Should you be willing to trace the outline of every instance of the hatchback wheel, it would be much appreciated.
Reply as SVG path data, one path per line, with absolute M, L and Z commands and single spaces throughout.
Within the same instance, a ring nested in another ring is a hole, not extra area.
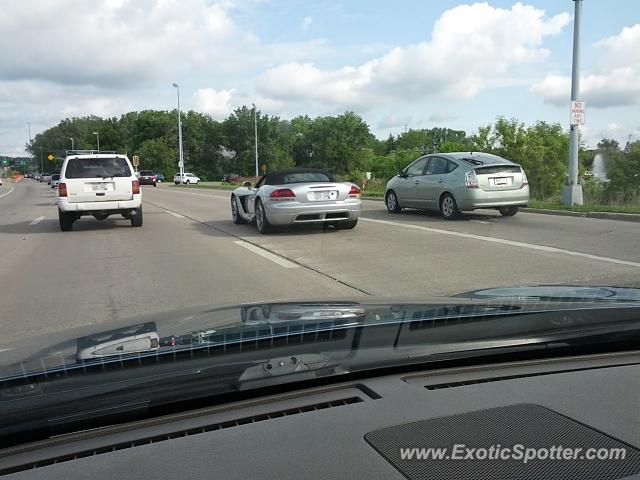
M 387 194 L 385 198 L 385 203 L 387 210 L 391 213 L 400 213 L 402 209 L 399 204 L 398 199 L 396 193 L 391 189 Z
M 459 216 L 460 212 L 458 208 L 454 197 L 450 193 L 446 193 L 441 197 L 440 204 L 440 211 L 443 217 L 448 220 L 454 219 Z
M 498 208 L 498 210 L 502 216 L 509 217 L 513 216 L 517 214 L 519 210 L 519 206 L 510 206 L 506 207 L 502 207 Z

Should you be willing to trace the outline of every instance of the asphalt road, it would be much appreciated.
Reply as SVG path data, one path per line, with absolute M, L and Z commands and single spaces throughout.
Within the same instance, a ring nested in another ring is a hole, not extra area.
M 507 219 L 490 210 L 469 214 L 456 221 L 446 221 L 433 214 L 410 212 L 394 215 L 387 213 L 382 202 L 365 201 L 362 219 L 353 231 L 336 231 L 318 226 L 296 227 L 264 237 L 252 225 L 234 225 L 230 220 L 229 192 L 215 190 L 143 187 L 144 207 L 144 227 L 131 228 L 128 221 L 115 217 L 101 222 L 87 217 L 74 224 L 74 232 L 59 232 L 54 191 L 42 184 L 29 180 L 16 184 L 0 188 L 0 322 L 3 335 L 1 346 L 16 338 L 45 333 L 65 328 L 106 322 L 149 313 L 207 305 L 298 298 L 311 299 L 374 296 L 413 298 L 454 294 L 483 287 L 535 284 L 584 284 L 640 286 L 640 225 L 631 222 L 522 213 Z

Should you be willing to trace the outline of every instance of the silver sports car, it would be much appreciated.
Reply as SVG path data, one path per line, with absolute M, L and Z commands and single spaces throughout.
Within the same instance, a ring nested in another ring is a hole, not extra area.
M 326 223 L 342 229 L 351 229 L 356 226 L 361 208 L 361 191 L 357 185 L 345 182 L 337 182 L 331 174 L 319 169 L 294 168 L 267 173 L 259 179 L 255 186 L 248 182 L 233 191 L 231 197 L 231 210 L 234 223 L 238 224 L 254 222 L 261 233 L 269 233 L 275 226 L 308 223 Z

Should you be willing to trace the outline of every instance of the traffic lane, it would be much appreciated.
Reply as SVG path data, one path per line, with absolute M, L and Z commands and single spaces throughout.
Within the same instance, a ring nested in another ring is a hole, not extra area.
M 353 297 L 363 294 L 325 276 L 296 265 L 282 266 L 258 252 L 249 251 L 238 239 L 184 217 L 170 214 L 166 209 L 144 203 L 144 225 L 140 228 L 131 227 L 130 222 L 115 216 L 101 222 L 87 216 L 75 223 L 72 232 L 60 232 L 55 204 L 46 203 L 52 199 L 41 189 L 24 198 L 31 203 L 24 207 L 46 217 L 30 230 L 4 236 L 22 244 L 22 253 L 17 260 L 2 260 L 0 274 L 2 304 L 0 308 L 0 327 L 3 333 L 0 347 L 11 340 L 62 329 L 132 318 L 147 313 L 186 309 L 199 306 L 268 301 L 290 298 Z M 1 230 L 11 225 L 0 223 Z
M 386 211 L 383 201 L 363 200 L 362 217 L 410 224 L 431 226 L 440 229 L 530 243 L 596 255 L 604 255 L 623 260 L 640 261 L 640 227 L 637 222 L 577 217 L 555 216 L 521 212 L 513 217 L 503 217 L 495 210 L 478 210 L 471 212 L 464 212 L 460 218 L 452 221 L 443 219 L 437 212 L 412 210 L 405 210 L 400 214 L 393 215 Z M 210 196 L 214 198 L 230 198 L 231 192 L 207 189 L 184 189 L 171 187 L 167 190 L 183 192 L 196 198 Z
M 545 215 L 522 212 L 513 217 L 503 217 L 495 210 L 479 210 L 472 212 L 464 212 L 459 220 L 445 220 L 436 213 L 408 209 L 394 216 L 387 211 L 383 202 L 373 201 L 363 201 L 364 207 L 363 217 L 432 226 L 458 232 L 464 232 L 522 242 L 537 244 L 598 255 L 605 255 L 625 260 L 640 261 L 640 226 L 635 222 L 590 218 Z
M 146 200 L 182 213 L 219 230 L 229 233 L 371 294 L 381 296 L 409 296 L 448 295 L 486 287 L 552 283 L 637 285 L 640 272 L 640 263 L 635 266 L 622 265 L 603 260 L 572 255 L 579 252 L 561 252 L 538 250 L 531 243 L 523 246 L 496 243 L 494 238 L 473 238 L 452 230 L 438 229 L 432 231 L 410 223 L 391 225 L 365 215 L 354 230 L 324 229 L 320 226 L 302 226 L 283 229 L 272 235 L 260 235 L 254 225 L 234 225 L 230 218 L 229 199 L 227 195 L 159 189 L 146 196 Z M 396 219 L 392 214 L 385 218 Z

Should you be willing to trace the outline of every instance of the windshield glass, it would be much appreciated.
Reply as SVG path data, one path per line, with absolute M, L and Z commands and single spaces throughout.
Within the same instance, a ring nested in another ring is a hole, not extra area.
M 581 357 L 593 341 L 604 355 L 615 341 L 634 346 L 640 280 L 640 0 L 466 0 L 390 2 L 381 0 L 166 0 L 4 1 L 0 7 L 0 422 L 28 421 L 38 407 L 50 412 L 39 432 L 66 419 L 68 405 L 94 404 L 96 417 L 138 402 L 151 412 L 162 411 L 165 399 L 186 404 L 201 394 L 222 405 L 217 393 L 260 396 L 287 377 L 314 384 L 359 369 L 409 366 L 415 358 L 437 371 L 433 354 L 466 359 L 478 371 L 491 368 L 484 349 L 532 347 L 542 359 L 561 353 Z M 572 339 L 590 333 L 581 352 Z
M 125 159 L 120 157 L 115 157 L 111 158 L 73 158 L 69 160 L 64 173 L 65 177 L 70 179 L 93 178 L 126 177 L 131 176 L 131 171 Z

